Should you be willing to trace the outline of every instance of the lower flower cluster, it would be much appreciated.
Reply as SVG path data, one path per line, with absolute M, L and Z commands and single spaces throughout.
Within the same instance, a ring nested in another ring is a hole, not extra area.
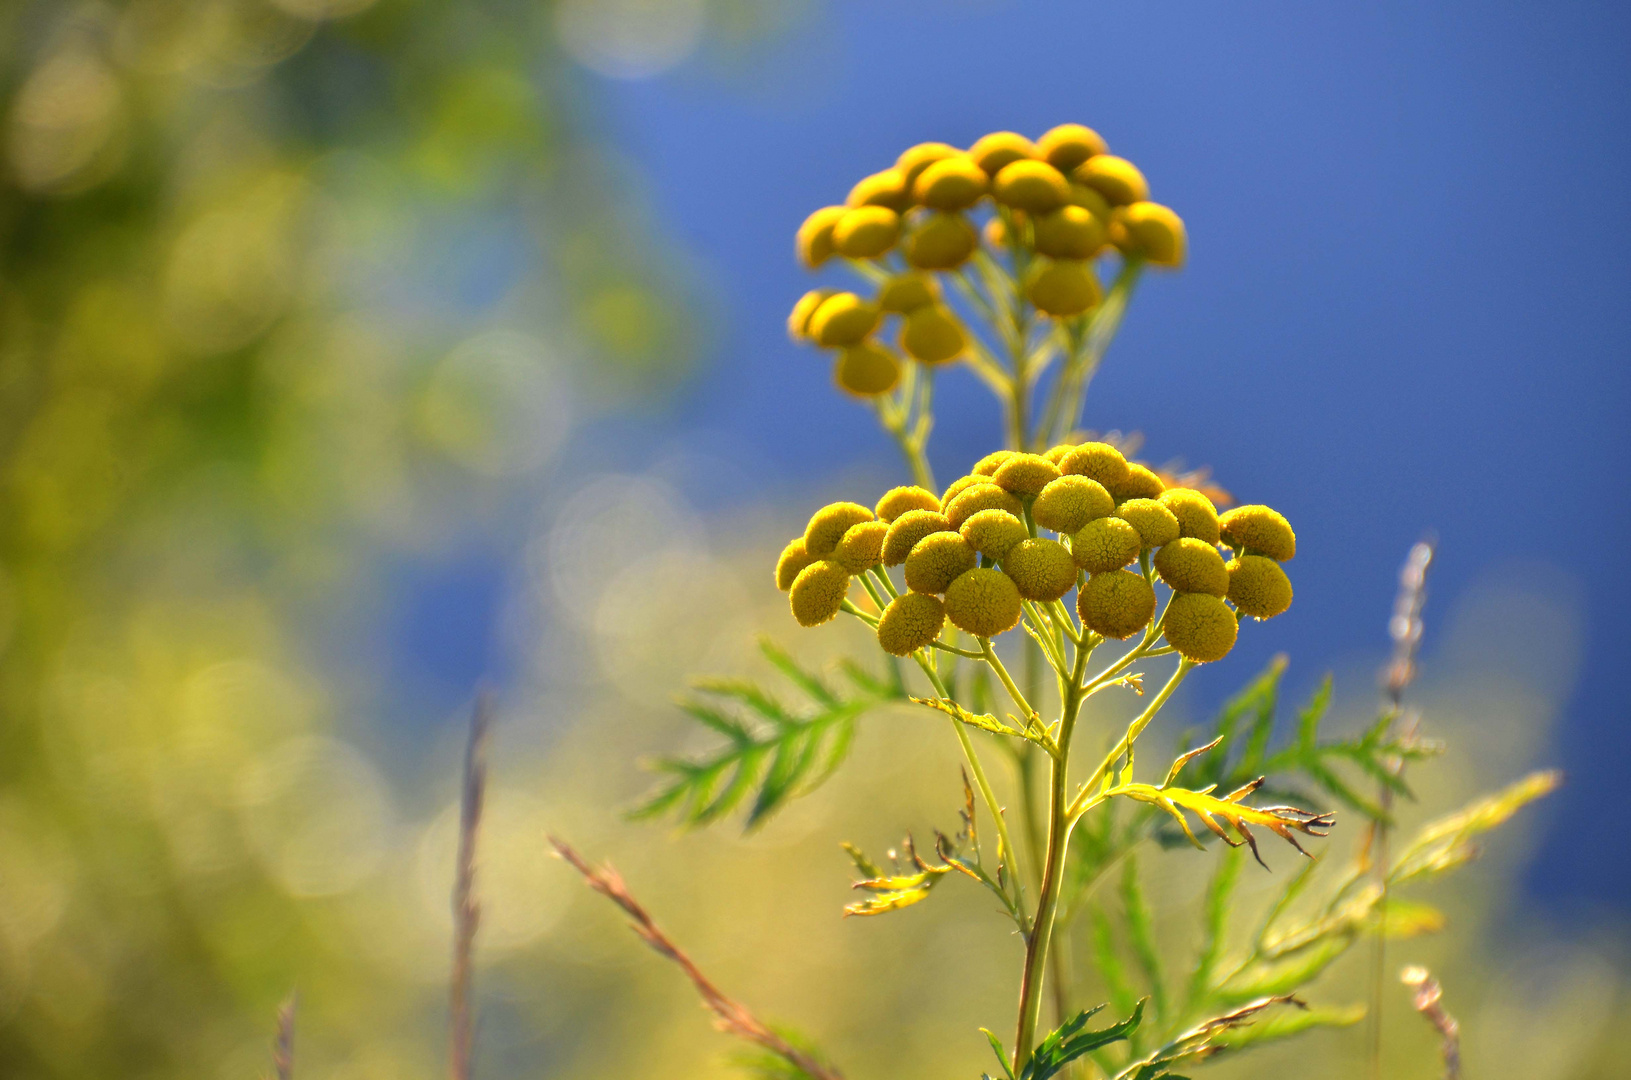
M 1293 590 L 1281 564 L 1295 556 L 1296 536 L 1284 517 L 1267 506 L 1247 504 L 1220 514 L 1205 493 L 1188 487 L 1168 487 L 1158 475 L 1105 442 L 1058 446 L 1042 455 L 1000 450 L 984 458 L 938 496 L 920 487 L 898 487 L 886 493 L 873 509 L 851 502 L 830 503 L 815 513 L 802 536 L 789 542 L 776 564 L 777 587 L 789 593 L 793 616 L 805 627 L 824 624 L 845 609 L 852 584 L 858 577 L 883 609 L 875 621 L 880 646 L 900 657 L 936 643 L 946 622 L 977 638 L 992 638 L 1020 625 L 1026 602 L 1052 606 L 1074 590 L 1080 626 L 1103 638 L 1125 639 L 1150 628 L 1157 618 L 1157 580 L 1173 592 L 1157 626 L 1173 650 L 1194 663 L 1216 661 L 1233 649 L 1241 617 L 1272 618 L 1289 608 Z M 898 591 L 889 569 L 900 566 L 906 591 Z

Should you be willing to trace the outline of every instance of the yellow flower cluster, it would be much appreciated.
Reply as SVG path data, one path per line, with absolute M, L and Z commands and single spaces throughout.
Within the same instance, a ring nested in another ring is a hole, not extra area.
M 899 349 L 920 363 L 941 364 L 960 357 L 968 341 L 956 314 L 944 304 L 934 274 L 961 268 L 982 246 L 1024 249 L 1024 294 L 1040 312 L 1063 319 L 1082 315 L 1097 306 L 1103 294 L 1092 260 L 1109 250 L 1162 266 L 1180 266 L 1188 246 L 1183 222 L 1171 209 L 1150 201 L 1148 184 L 1136 165 L 1110 153 L 1101 135 L 1079 124 L 1064 124 L 1033 141 L 1012 131 L 987 134 L 965 151 L 943 143 L 923 143 L 905 150 L 892 167 L 861 179 L 841 206 L 826 206 L 812 213 L 797 230 L 797 254 L 812 269 L 836 256 L 875 264 L 891 273 L 870 300 L 850 291 L 814 290 L 800 298 L 789 318 L 790 335 L 838 351 L 834 377 L 842 389 L 862 397 L 888 392 L 900 377 L 901 355 L 872 337 L 887 315 L 900 317 Z
M 1160 627 L 1169 646 L 1192 662 L 1220 660 L 1235 644 L 1240 616 L 1269 619 L 1289 608 L 1293 590 L 1280 564 L 1295 555 L 1295 535 L 1284 517 L 1266 506 L 1241 506 L 1220 515 L 1207 495 L 1191 488 L 1166 486 L 1157 474 L 1105 442 L 1058 446 L 1041 455 L 1000 450 L 982 459 L 938 496 L 919 487 L 893 488 L 872 509 L 850 502 L 831 503 L 812 516 L 803 535 L 788 543 L 776 566 L 777 587 L 789 593 L 793 615 L 804 626 L 821 625 L 842 611 L 853 577 L 865 575 L 894 594 L 889 568 L 901 566 L 907 591 L 888 600 L 876 627 L 883 649 L 901 657 L 935 642 L 946 622 L 976 637 L 991 638 L 1020 624 L 1024 600 L 1049 605 L 1077 589 L 1076 610 L 1085 629 L 1122 640 L 1148 628 L 1158 609 L 1153 583 L 1157 578 L 1173 591 Z M 1233 549 L 1226 563 L 1220 547 Z

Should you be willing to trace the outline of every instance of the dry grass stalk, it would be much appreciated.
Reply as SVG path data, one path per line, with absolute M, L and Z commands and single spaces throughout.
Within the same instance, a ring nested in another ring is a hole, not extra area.
M 297 997 L 296 993 L 291 993 L 278 1009 L 276 1033 L 273 1044 L 272 1055 L 275 1080 L 291 1080 L 293 1073 L 293 1047 Z
M 632 921 L 632 929 L 656 952 L 678 965 L 691 981 L 707 1008 L 715 1015 L 717 1027 L 722 1031 L 752 1043 L 777 1055 L 814 1080 L 843 1080 L 841 1073 L 788 1043 L 757 1018 L 744 1006 L 725 995 L 700 971 L 692 960 L 660 930 L 647 912 L 630 894 L 620 876 L 610 865 L 595 868 L 567 843 L 550 835 L 549 840 L 559 857 L 575 869 L 592 889 L 614 902 Z
M 1460 1080 L 1461 1070 L 1459 1024 L 1441 1005 L 1442 987 L 1424 967 L 1412 965 L 1403 969 L 1400 976 L 1402 982 L 1413 989 L 1413 1006 L 1440 1034 L 1445 1080 Z
M 474 940 L 480 923 L 480 904 L 475 892 L 476 856 L 485 793 L 487 743 L 493 708 L 491 694 L 484 690 L 479 694 L 472 714 L 464 761 L 459 837 L 453 894 L 454 944 L 450 982 L 451 1070 L 452 1080 L 471 1080 L 474 1024 L 471 991 Z

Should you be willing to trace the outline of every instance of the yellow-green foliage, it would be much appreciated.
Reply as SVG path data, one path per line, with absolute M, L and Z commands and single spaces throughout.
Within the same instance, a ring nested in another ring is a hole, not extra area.
M 1173 513 L 1155 499 L 1145 498 L 1133 498 L 1120 503 L 1115 510 L 1115 515 L 1133 525 L 1140 535 L 1144 548 L 1157 548 L 1178 539 L 1180 535 L 1179 523 Z
M 1220 597 L 1204 593 L 1181 592 L 1174 595 L 1165 614 L 1162 627 L 1166 640 L 1186 659 L 1199 663 L 1211 662 L 1222 659 L 1234 646 L 1238 631 L 1238 619 Z
M 885 652 L 895 656 L 905 656 L 928 645 L 937 638 L 945 621 L 945 609 L 939 597 L 920 592 L 907 592 L 892 600 L 882 614 L 877 629 L 878 642 Z
M 824 559 L 831 555 L 846 532 L 854 525 L 875 519 L 873 512 L 860 504 L 849 502 L 836 502 L 823 507 L 810 517 L 803 539 L 805 550 L 812 559 Z
M 1033 519 L 1039 526 L 1063 534 L 1075 533 L 1089 522 L 1111 514 L 1114 509 L 1114 501 L 1102 484 L 1081 475 L 1072 474 L 1060 476 L 1046 484 L 1036 498 L 1032 506 Z
M 937 594 L 945 592 L 948 586 L 960 575 L 976 566 L 978 554 L 957 532 L 935 532 L 926 536 L 915 544 L 904 562 L 904 580 L 911 591 Z
M 1205 593 L 1221 597 L 1230 591 L 1230 577 L 1222 557 L 1214 546 L 1193 538 L 1180 538 L 1168 542 L 1157 551 L 1154 558 L 1154 566 L 1161 579 L 1175 591 Z
M 954 580 L 946 591 L 945 600 L 946 617 L 958 628 L 977 637 L 992 637 L 1012 629 L 1019 624 L 1022 608 L 1021 596 L 1014 581 L 1001 571 L 990 568 L 974 568 L 966 571 Z
M 941 512 L 922 509 L 906 511 L 892 521 L 883 546 L 882 561 L 885 566 L 894 566 L 902 564 L 919 541 L 932 533 L 943 532 L 955 533 L 946 517 Z
M 1272 559 L 1261 555 L 1242 555 L 1227 564 L 1228 583 L 1227 597 L 1243 614 L 1260 619 L 1272 618 L 1285 612 L 1292 603 L 1293 593 L 1292 586 L 1283 568 Z
M 1137 560 L 1143 544 L 1142 536 L 1133 525 L 1118 517 L 1102 517 L 1089 522 L 1073 535 L 1071 546 L 1073 556 L 1078 566 L 1092 573 L 1096 573 L 1120 569 Z
M 850 572 L 836 561 L 822 560 L 809 565 L 796 576 L 789 590 L 790 607 L 794 617 L 802 626 L 813 627 L 830 621 L 840 612 L 847 593 L 851 577 Z
M 1006 509 L 985 509 L 971 515 L 960 525 L 959 532 L 974 550 L 992 560 L 999 560 L 1015 545 L 1028 536 L 1025 524 Z
M 1220 516 L 1221 539 L 1232 548 L 1266 556 L 1282 563 L 1293 558 L 1296 551 L 1296 536 L 1289 523 L 1284 516 L 1266 506 L 1253 504 L 1233 508 Z
M 940 500 L 931 492 L 917 486 L 899 486 L 891 489 L 881 497 L 875 507 L 875 513 L 878 518 L 887 523 L 891 523 L 909 510 L 924 510 L 938 513 L 941 508 Z
M 1124 639 L 1138 632 L 1148 625 L 1154 613 L 1156 601 L 1153 589 L 1143 576 L 1126 570 L 1114 570 L 1092 574 L 1078 592 L 1078 613 L 1084 626 L 1106 637 Z
M 1066 595 L 1076 584 L 1077 570 L 1070 551 L 1056 541 L 1044 538 L 1027 538 L 1012 546 L 1003 557 L 1002 568 L 1013 580 L 1021 595 L 1027 599 L 1042 601 L 1054 601 Z

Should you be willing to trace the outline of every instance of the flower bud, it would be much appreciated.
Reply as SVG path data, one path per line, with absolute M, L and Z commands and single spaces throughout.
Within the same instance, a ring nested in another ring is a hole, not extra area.
M 1003 449 L 989 453 L 976 462 L 970 472 L 975 475 L 991 477 L 1005 461 L 1017 452 L 1011 450 Z
M 1124 639 L 1138 632 L 1148 625 L 1154 613 L 1156 601 L 1153 589 L 1143 576 L 1126 570 L 1093 573 L 1078 592 L 1077 604 L 1079 617 L 1087 628 L 1108 638 Z
M 1068 123 L 1054 127 L 1036 141 L 1037 154 L 1056 168 L 1067 174 L 1091 157 L 1108 152 L 1107 142 L 1095 131 L 1080 124 Z
M 858 574 L 880 564 L 881 553 L 889 525 L 881 521 L 869 521 L 857 524 L 848 529 L 835 548 L 831 558 L 853 574 Z
M 900 364 L 898 358 L 888 349 L 869 340 L 843 349 L 834 366 L 834 381 L 841 389 L 858 397 L 869 397 L 885 393 L 894 388 L 900 378 Z
M 1037 219 L 1034 226 L 1034 247 L 1039 254 L 1062 259 L 1089 259 L 1101 252 L 1108 240 L 1103 222 L 1081 206 L 1066 205 Z
M 1074 178 L 1085 186 L 1094 189 L 1111 205 L 1125 205 L 1147 199 L 1149 194 L 1148 184 L 1140 171 L 1130 161 L 1113 155 L 1101 154 L 1088 159 L 1075 171 Z
M 964 329 L 951 309 L 939 304 L 932 304 L 918 308 L 905 317 L 901 328 L 900 345 L 907 354 L 924 363 L 932 365 L 948 362 L 962 355 L 968 344 Z
M 1134 526 L 1118 517 L 1108 516 L 1091 520 L 1073 535 L 1071 547 L 1074 560 L 1079 567 L 1092 573 L 1102 573 L 1123 568 L 1136 561 L 1143 546 L 1142 537 Z
M 1102 295 L 1101 285 L 1089 262 L 1074 260 L 1051 260 L 1043 258 L 1035 261 L 1025 280 L 1025 295 L 1039 311 L 1058 317 L 1067 317 L 1083 313 L 1099 303 Z
M 829 621 L 839 613 L 847 594 L 851 575 L 837 562 L 822 560 L 809 565 L 796 576 L 789 590 L 790 607 L 795 618 L 803 627 L 814 627 Z
M 942 593 L 963 573 L 977 565 L 977 557 L 973 548 L 956 532 L 935 532 L 926 536 L 915 545 L 905 560 L 904 573 L 906 584 L 912 591 L 924 593 Z
M 1118 504 L 1129 499 L 1156 499 L 1165 489 L 1164 482 L 1152 471 L 1139 462 L 1128 462 L 1128 470 L 1126 478 L 1113 485 L 1107 485 L 1113 498 L 1117 500 Z
M 1216 545 L 1220 539 L 1219 519 L 1214 505 L 1204 493 L 1190 488 L 1168 488 L 1160 493 L 1157 500 L 1175 515 L 1179 522 L 1181 536 L 1197 539 L 1211 545 Z
M 946 506 L 945 513 L 952 527 L 958 529 L 974 514 L 987 509 L 1002 509 L 1018 518 L 1023 512 L 1023 507 L 1019 499 L 994 483 L 985 483 L 971 486 L 960 493 Z
M 809 326 L 812 317 L 817 308 L 836 292 L 831 289 L 815 289 L 807 292 L 797 301 L 788 318 L 787 326 L 789 337 L 796 342 L 805 342 L 813 339 Z
M 932 276 L 913 272 L 896 274 L 881 285 L 876 297 L 876 302 L 882 311 L 903 314 L 937 301 L 940 296 L 939 286 Z
M 908 191 L 912 190 L 919 175 L 931 165 L 939 161 L 963 155 L 963 151 L 946 143 L 936 142 L 920 143 L 909 148 L 900 155 L 894 167 L 905 175 Z
M 1044 214 L 1062 207 L 1068 202 L 1070 193 L 1069 183 L 1063 174 L 1046 162 L 1031 160 L 1017 160 L 1005 166 L 994 176 L 991 187 L 994 198 L 1002 204 L 1037 215 Z
M 1071 554 L 1062 544 L 1047 538 L 1027 538 L 1012 547 L 1003 558 L 1002 568 L 1014 582 L 1023 598 L 1049 603 L 1066 595 L 1076 583 L 1077 570 Z
M 924 218 L 908 233 L 904 246 L 904 255 L 909 265 L 926 270 L 942 270 L 953 269 L 965 262 L 978 247 L 978 235 L 973 225 L 962 215 L 954 213 L 933 213 Z
M 1037 496 L 1032 507 L 1033 520 L 1041 527 L 1063 534 L 1075 533 L 1091 521 L 1111 514 L 1114 509 L 1114 502 L 1104 487 L 1095 481 L 1079 475 L 1063 475 L 1048 483 Z
M 911 205 L 910 191 L 905 174 L 898 169 L 892 168 L 865 177 L 852 188 L 845 202 L 849 207 L 870 206 L 881 206 L 902 213 Z
M 970 474 L 959 478 L 951 483 L 941 497 L 942 508 L 948 506 L 955 497 L 968 488 L 977 484 L 991 483 L 990 476 L 971 472 Z
M 1282 567 L 1269 557 L 1257 555 L 1243 555 L 1227 563 L 1228 585 L 1227 597 L 1242 613 L 1262 620 L 1277 616 L 1288 609 L 1293 599 L 1292 586 Z
M 1145 548 L 1158 548 L 1180 538 L 1180 528 L 1177 520 L 1171 511 L 1153 499 L 1138 498 L 1122 502 L 1116 509 L 1115 516 L 1132 524 L 1139 533 Z
M 943 514 L 936 511 L 918 509 L 906 511 L 893 520 L 886 535 L 882 552 L 882 561 L 885 566 L 895 566 L 904 563 L 917 543 L 928 535 L 940 532 L 956 534 Z
M 975 205 L 986 192 L 989 184 L 988 174 L 966 155 L 960 154 L 931 164 L 920 173 L 913 186 L 913 194 L 916 201 L 931 209 L 951 213 L 967 209 Z
M 1021 598 L 1015 583 L 999 570 L 988 568 L 974 568 L 965 572 L 953 581 L 946 591 L 945 604 L 947 618 L 957 627 L 976 637 L 989 638 L 1010 630 L 1019 623 L 1022 612 Z
M 1235 549 L 1266 556 L 1280 563 L 1294 558 L 1297 540 L 1291 526 L 1281 514 L 1264 505 L 1247 505 L 1234 508 L 1221 515 L 1219 520 L 1222 540 Z
M 1161 579 L 1176 592 L 1204 593 L 1221 597 L 1227 594 L 1229 586 L 1229 576 L 1221 556 L 1213 546 L 1197 539 L 1180 537 L 1162 546 L 1154 555 L 1154 566 Z
M 828 558 L 847 531 L 854 525 L 873 520 L 874 514 L 865 507 L 852 502 L 838 502 L 821 507 L 809 520 L 803 539 L 805 549 L 812 560 Z
M 1005 490 L 1022 498 L 1036 497 L 1049 483 L 1061 476 L 1060 470 L 1043 456 L 1025 453 L 1016 453 L 1003 460 L 993 474 L 993 480 Z
M 1028 537 L 1028 532 L 1023 522 L 1010 512 L 1000 509 L 987 509 L 972 514 L 962 523 L 959 532 L 975 551 L 994 561 L 1000 561 L 1012 547 Z
M 1179 268 L 1184 263 L 1187 249 L 1187 238 L 1184 224 L 1177 214 L 1168 207 L 1151 202 L 1141 201 L 1118 209 L 1113 216 L 1125 232 L 1121 243 L 1125 253 L 1140 255 L 1152 264 Z
M 798 230 L 796 240 L 796 250 L 800 259 L 806 267 L 815 268 L 826 261 L 834 254 L 833 231 L 835 224 L 847 211 L 846 207 L 828 206 L 817 210 L 807 217 Z
M 776 583 L 778 590 L 785 592 L 789 590 L 794 580 L 803 569 L 816 561 L 806 550 L 803 536 L 792 539 L 784 548 L 778 559 L 775 572 Z
M 989 176 L 994 176 L 1009 164 L 1019 160 L 1036 158 L 1036 149 L 1029 139 L 1012 132 L 995 132 L 982 137 L 969 149 L 968 156 Z
M 929 645 L 936 640 L 945 621 L 945 609 L 938 597 L 918 592 L 909 592 L 892 599 L 882 614 L 877 629 L 879 644 L 890 655 L 903 657 Z
M 875 258 L 888 252 L 898 237 L 900 229 L 900 217 L 894 210 L 880 206 L 862 206 L 846 210 L 833 227 L 832 242 L 838 253 L 853 259 Z
M 1238 618 L 1219 597 L 1204 593 L 1177 593 L 1173 597 L 1164 616 L 1163 633 L 1168 643 L 1185 659 L 1199 663 L 1211 662 L 1222 659 L 1234 646 L 1238 633 Z
M 842 347 L 858 343 L 863 340 L 875 330 L 882 317 L 877 305 L 851 292 L 838 292 L 829 296 L 817 306 L 808 321 L 808 330 L 816 342 L 825 347 Z
M 924 510 L 938 513 L 941 508 L 940 500 L 931 492 L 917 486 L 900 486 L 891 489 L 880 498 L 875 508 L 877 517 L 887 523 L 892 523 L 903 514 L 911 510 Z
M 1101 442 L 1087 442 L 1076 447 L 1074 451 L 1066 455 L 1060 466 L 1063 473 L 1069 475 L 1081 475 L 1096 481 L 1103 486 L 1114 496 L 1115 489 L 1126 482 L 1129 474 L 1129 465 L 1119 449 L 1109 444 Z

